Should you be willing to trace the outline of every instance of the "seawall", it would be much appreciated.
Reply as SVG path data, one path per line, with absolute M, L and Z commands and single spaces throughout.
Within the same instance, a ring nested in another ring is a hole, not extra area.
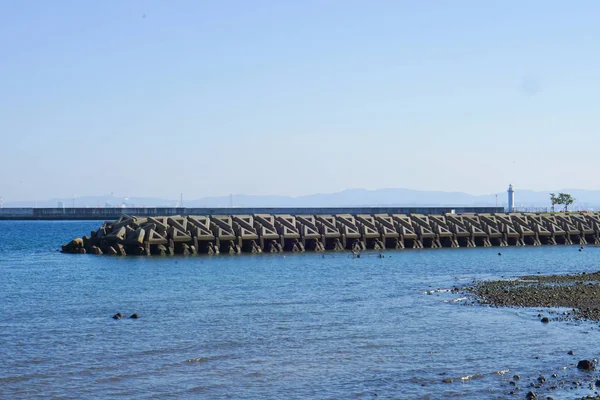
M 326 208 L 321 207 L 307 208 L 173 208 L 162 207 L 158 208 L 0 208 L 0 220 L 115 220 L 124 215 L 134 215 L 140 217 L 203 215 L 209 216 L 214 215 L 243 215 L 266 214 L 308 215 L 365 214 L 442 214 L 451 212 L 453 209 L 455 213 L 486 213 L 503 212 L 502 207 L 348 207 Z

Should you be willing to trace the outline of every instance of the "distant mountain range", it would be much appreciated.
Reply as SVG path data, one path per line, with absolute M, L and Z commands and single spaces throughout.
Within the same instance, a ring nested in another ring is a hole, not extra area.
M 322 207 L 367 206 L 496 206 L 496 198 L 495 194 L 483 195 L 474 195 L 458 192 L 423 191 L 397 188 L 372 190 L 350 189 L 335 193 L 325 194 L 317 194 L 294 197 L 284 196 L 264 196 L 240 195 L 209 197 L 193 200 L 184 200 L 185 207 L 240 207 Z M 24 201 L 5 203 L 3 207 L 56 207 L 60 204 L 69 207 L 119 207 L 123 205 L 129 207 L 179 207 L 179 201 L 156 198 L 101 196 L 76 197 L 75 199 L 53 199 L 46 201 Z M 550 191 L 515 190 L 515 206 L 521 208 L 550 207 L 549 196 Z M 568 192 L 576 198 L 574 209 L 600 208 L 600 191 L 591 191 L 576 189 L 561 189 L 553 192 Z M 497 198 L 497 206 L 505 206 L 507 202 L 507 192 L 499 192 Z

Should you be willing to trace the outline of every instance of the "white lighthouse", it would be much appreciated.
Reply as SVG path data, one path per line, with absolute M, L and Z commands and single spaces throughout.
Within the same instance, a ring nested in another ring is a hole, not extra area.
M 508 212 L 510 213 L 514 211 L 514 190 L 512 184 L 510 184 L 508 190 L 507 189 L 508 195 Z

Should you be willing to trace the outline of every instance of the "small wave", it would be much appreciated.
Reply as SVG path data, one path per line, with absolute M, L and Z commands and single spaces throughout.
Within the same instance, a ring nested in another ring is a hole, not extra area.
M 342 302 L 353 302 L 362 301 L 366 300 L 366 298 L 362 296 L 353 296 L 355 297 L 344 298 L 339 301 Z
M 221 360 L 225 359 L 236 358 L 234 354 L 222 354 L 224 355 L 198 357 L 185 360 L 183 363 L 177 363 L 172 365 L 188 364 L 192 364 L 205 363 L 210 361 Z
M 496 371 L 489 373 L 477 373 L 469 375 L 466 375 L 455 378 L 445 378 L 444 377 L 443 382 L 447 383 L 458 382 L 465 382 L 470 381 L 476 379 L 484 378 L 485 376 L 492 375 L 503 375 L 509 371 L 507 368 L 506 370 L 502 370 Z
M 504 370 L 495 371 L 491 374 L 502 375 L 503 375 L 509 372 L 510 371 L 509 369 L 506 369 Z
M 207 362 L 211 360 L 211 357 L 197 357 L 199 358 L 194 358 L 186 360 L 186 363 L 202 363 Z
M 27 381 L 33 379 L 40 379 L 49 378 L 50 376 L 51 375 L 37 374 L 29 374 L 27 375 L 23 375 L 4 377 L 0 377 L 0 383 L 15 383 Z
M 142 377 L 149 376 L 156 374 L 158 370 L 154 369 L 153 370 L 139 371 L 141 372 L 134 373 L 122 374 L 105 378 L 98 379 L 94 382 L 99 383 L 107 383 L 118 382 L 129 379 L 134 379 Z
M 364 344 L 366 345 L 361 345 L 357 346 L 357 348 L 364 349 L 373 349 L 388 348 L 395 347 L 394 345 L 388 344 Z
M 463 301 L 469 299 L 466 297 L 462 297 L 458 298 L 449 300 L 443 300 L 443 302 L 448 303 L 453 303 Z
M 144 356 L 165 355 L 169 355 L 176 351 L 181 351 L 188 350 L 192 347 L 188 346 L 183 346 L 179 347 L 166 347 L 150 349 L 137 352 L 133 352 L 129 354 L 129 356 L 137 358 Z
M 192 393 L 205 392 L 210 387 L 202 386 L 198 386 L 191 388 L 187 390 L 188 393 Z
M 437 289 L 433 290 L 429 290 L 421 292 L 420 294 L 427 295 L 431 295 L 435 293 L 447 293 L 452 292 L 452 289 Z

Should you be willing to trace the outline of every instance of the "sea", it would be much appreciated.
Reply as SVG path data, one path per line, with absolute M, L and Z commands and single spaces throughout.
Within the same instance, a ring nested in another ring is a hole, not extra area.
M 101 221 L 0 221 L 0 399 L 385 399 L 490 399 L 523 398 L 532 389 L 541 398 L 574 398 L 593 394 L 598 373 L 579 371 L 575 366 L 578 360 L 600 357 L 600 328 L 597 323 L 554 321 L 543 325 L 537 314 L 548 315 L 548 310 L 479 306 L 463 295 L 447 291 L 452 287 L 470 285 L 475 281 L 535 274 L 588 272 L 600 270 L 600 248 L 574 246 L 406 250 L 365 253 L 355 259 L 348 253 L 325 253 L 156 257 L 69 255 L 58 252 L 60 245 L 100 227 Z M 112 319 L 118 311 L 126 317 L 137 312 L 139 319 Z M 541 374 L 548 380 L 541 388 L 533 388 Z

